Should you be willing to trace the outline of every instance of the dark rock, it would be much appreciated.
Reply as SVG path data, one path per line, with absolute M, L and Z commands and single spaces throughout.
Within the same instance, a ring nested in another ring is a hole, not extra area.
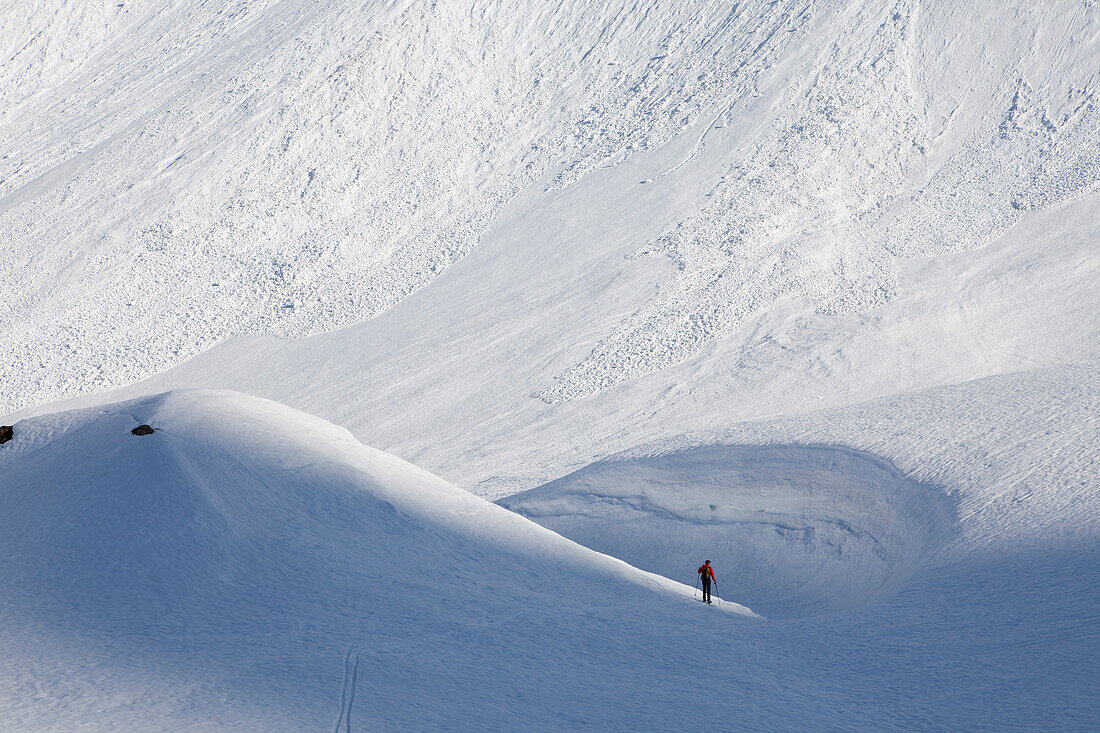
M 139 436 L 143 436 L 152 434 L 156 431 L 152 427 L 146 424 L 142 424 L 132 430 L 132 434 Z
M 5 425 L 0 427 L 0 444 L 5 443 L 13 439 L 13 427 Z

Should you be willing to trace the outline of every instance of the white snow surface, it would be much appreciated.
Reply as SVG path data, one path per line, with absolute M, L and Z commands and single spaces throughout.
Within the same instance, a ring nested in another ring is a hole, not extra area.
M 1058 544 L 1026 558 L 999 556 L 929 564 L 922 551 L 904 552 L 905 588 L 842 614 L 764 621 L 729 600 L 710 608 L 692 601 L 692 589 L 578 545 L 385 453 L 362 446 L 343 429 L 269 401 L 224 391 L 188 390 L 21 421 L 16 438 L 0 450 L 0 626 L 3 642 L 1 710 L 14 729 L 114 730 L 501 729 L 677 729 L 708 697 L 704 712 L 720 728 L 1088 727 L 1096 672 L 1094 616 L 1072 617 L 1096 590 L 1096 547 Z M 878 477 L 847 492 L 854 497 L 876 482 L 886 490 L 880 504 L 910 505 L 910 523 L 892 522 L 883 557 L 938 539 L 925 524 L 947 518 L 924 504 L 934 500 L 878 460 L 832 448 L 709 449 L 699 461 L 681 454 L 637 463 L 635 473 L 653 476 L 662 468 L 743 465 L 742 486 L 750 489 L 768 474 L 790 491 L 769 493 L 772 510 L 800 508 L 806 517 L 843 513 L 858 531 L 878 530 L 874 508 L 835 506 L 840 480 L 816 482 L 818 510 L 792 499 L 799 467 L 839 478 Z M 817 575 L 830 574 L 859 603 L 882 574 L 866 557 L 859 532 Z M 649 531 L 671 550 L 686 549 L 685 530 L 664 524 Z M 749 534 L 739 539 L 750 551 L 768 540 Z M 156 428 L 151 436 L 130 434 L 142 422 Z M 876 571 L 868 583 L 849 583 L 851 576 Z M 705 528 L 708 522 L 689 516 L 676 520 Z M 775 572 L 782 593 L 791 574 Z
M 550 484 L 501 500 L 501 504 L 587 545 L 671 577 L 683 576 L 683 557 L 711 557 L 730 579 L 725 585 L 771 617 L 836 612 L 877 600 L 893 591 L 945 540 L 953 523 L 951 504 L 941 491 L 912 482 L 881 461 L 851 450 L 827 446 L 707 446 L 656 456 L 599 462 Z
M 724 729 L 1092 730 L 1100 723 L 1100 5 L 1090 0 L 970 4 L 951 0 L 541 3 L 470 0 L 46 2 L 0 8 L 0 414 L 16 437 L 0 447 L 0 721 L 21 730 L 684 729 L 708 699 L 707 725 Z M 714 560 L 722 593 L 767 617 L 758 620 L 685 601 L 702 559 Z M 486 502 L 495 500 L 589 549 Z M 153 436 L 131 436 L 136 422 L 159 423 Z
M 643 702 L 645 684 L 615 671 L 627 659 L 659 676 L 664 667 L 692 669 L 692 625 L 715 629 L 719 618 L 752 617 L 751 611 L 729 601 L 710 617 L 692 598 L 692 589 L 596 553 L 382 452 L 361 445 L 343 429 L 274 403 L 230 392 L 185 391 L 23 421 L 18 436 L 0 455 L 0 613 L 3 643 L 1 707 L 6 729 L 124 730 L 318 730 L 336 721 L 346 729 L 509 728 L 536 715 L 565 728 L 668 721 L 687 712 L 698 679 L 678 671 L 662 696 Z M 602 696 L 635 700 L 635 704 L 592 705 Z M 143 422 L 155 427 L 153 435 L 135 436 L 130 430 Z
M 619 262 L 632 277 L 649 272 L 647 288 L 619 307 L 571 358 L 530 387 L 549 403 L 572 399 L 683 361 L 788 302 L 830 315 L 865 313 L 898 294 L 896 256 L 944 255 L 990 244 L 1024 217 L 1094 195 L 1100 182 L 1100 43 L 1095 32 L 1100 8 L 1081 0 L 963 8 L 951 0 L 879 2 L 610 3 L 384 2 L 50 2 L 6 4 L 0 91 L 0 289 L 6 296 L 0 323 L 0 363 L 8 364 L 0 410 L 7 411 L 144 377 L 242 333 L 298 336 L 362 322 L 432 281 L 487 238 L 522 191 L 541 191 L 546 202 L 567 195 L 569 215 L 551 223 L 557 233 L 595 211 L 604 221 L 584 239 L 591 256 L 661 256 L 661 277 L 640 262 Z M 611 196 L 567 192 L 625 163 L 637 163 Z M 511 245 L 579 264 L 557 239 Z

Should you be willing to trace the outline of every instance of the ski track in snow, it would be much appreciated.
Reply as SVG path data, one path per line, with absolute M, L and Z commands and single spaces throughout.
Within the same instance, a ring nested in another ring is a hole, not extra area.
M 354 644 L 348 648 L 345 658 L 343 683 L 341 691 L 341 709 L 333 733 L 352 733 L 351 718 L 357 685 L 360 656 Z

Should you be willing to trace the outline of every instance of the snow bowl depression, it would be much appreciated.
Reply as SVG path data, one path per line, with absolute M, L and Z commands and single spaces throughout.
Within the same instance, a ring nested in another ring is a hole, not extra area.
M 954 509 L 941 490 L 907 478 L 886 461 L 866 453 L 838 446 L 753 446 L 715 445 L 659 455 L 616 458 L 598 462 L 543 486 L 501 500 L 500 504 L 593 549 L 618 557 L 638 567 L 691 584 L 696 565 L 709 558 L 716 565 L 722 597 L 735 598 L 771 618 L 795 617 L 840 611 L 870 603 L 895 590 L 944 541 L 954 523 Z

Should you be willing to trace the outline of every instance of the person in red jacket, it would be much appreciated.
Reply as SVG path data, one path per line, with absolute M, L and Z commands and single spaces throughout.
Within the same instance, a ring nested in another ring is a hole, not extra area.
M 707 604 L 711 604 L 711 591 L 710 589 L 712 580 L 717 581 L 714 572 L 709 560 L 706 560 L 704 564 L 698 568 L 698 572 L 701 578 L 702 589 L 703 593 L 703 599 Z

